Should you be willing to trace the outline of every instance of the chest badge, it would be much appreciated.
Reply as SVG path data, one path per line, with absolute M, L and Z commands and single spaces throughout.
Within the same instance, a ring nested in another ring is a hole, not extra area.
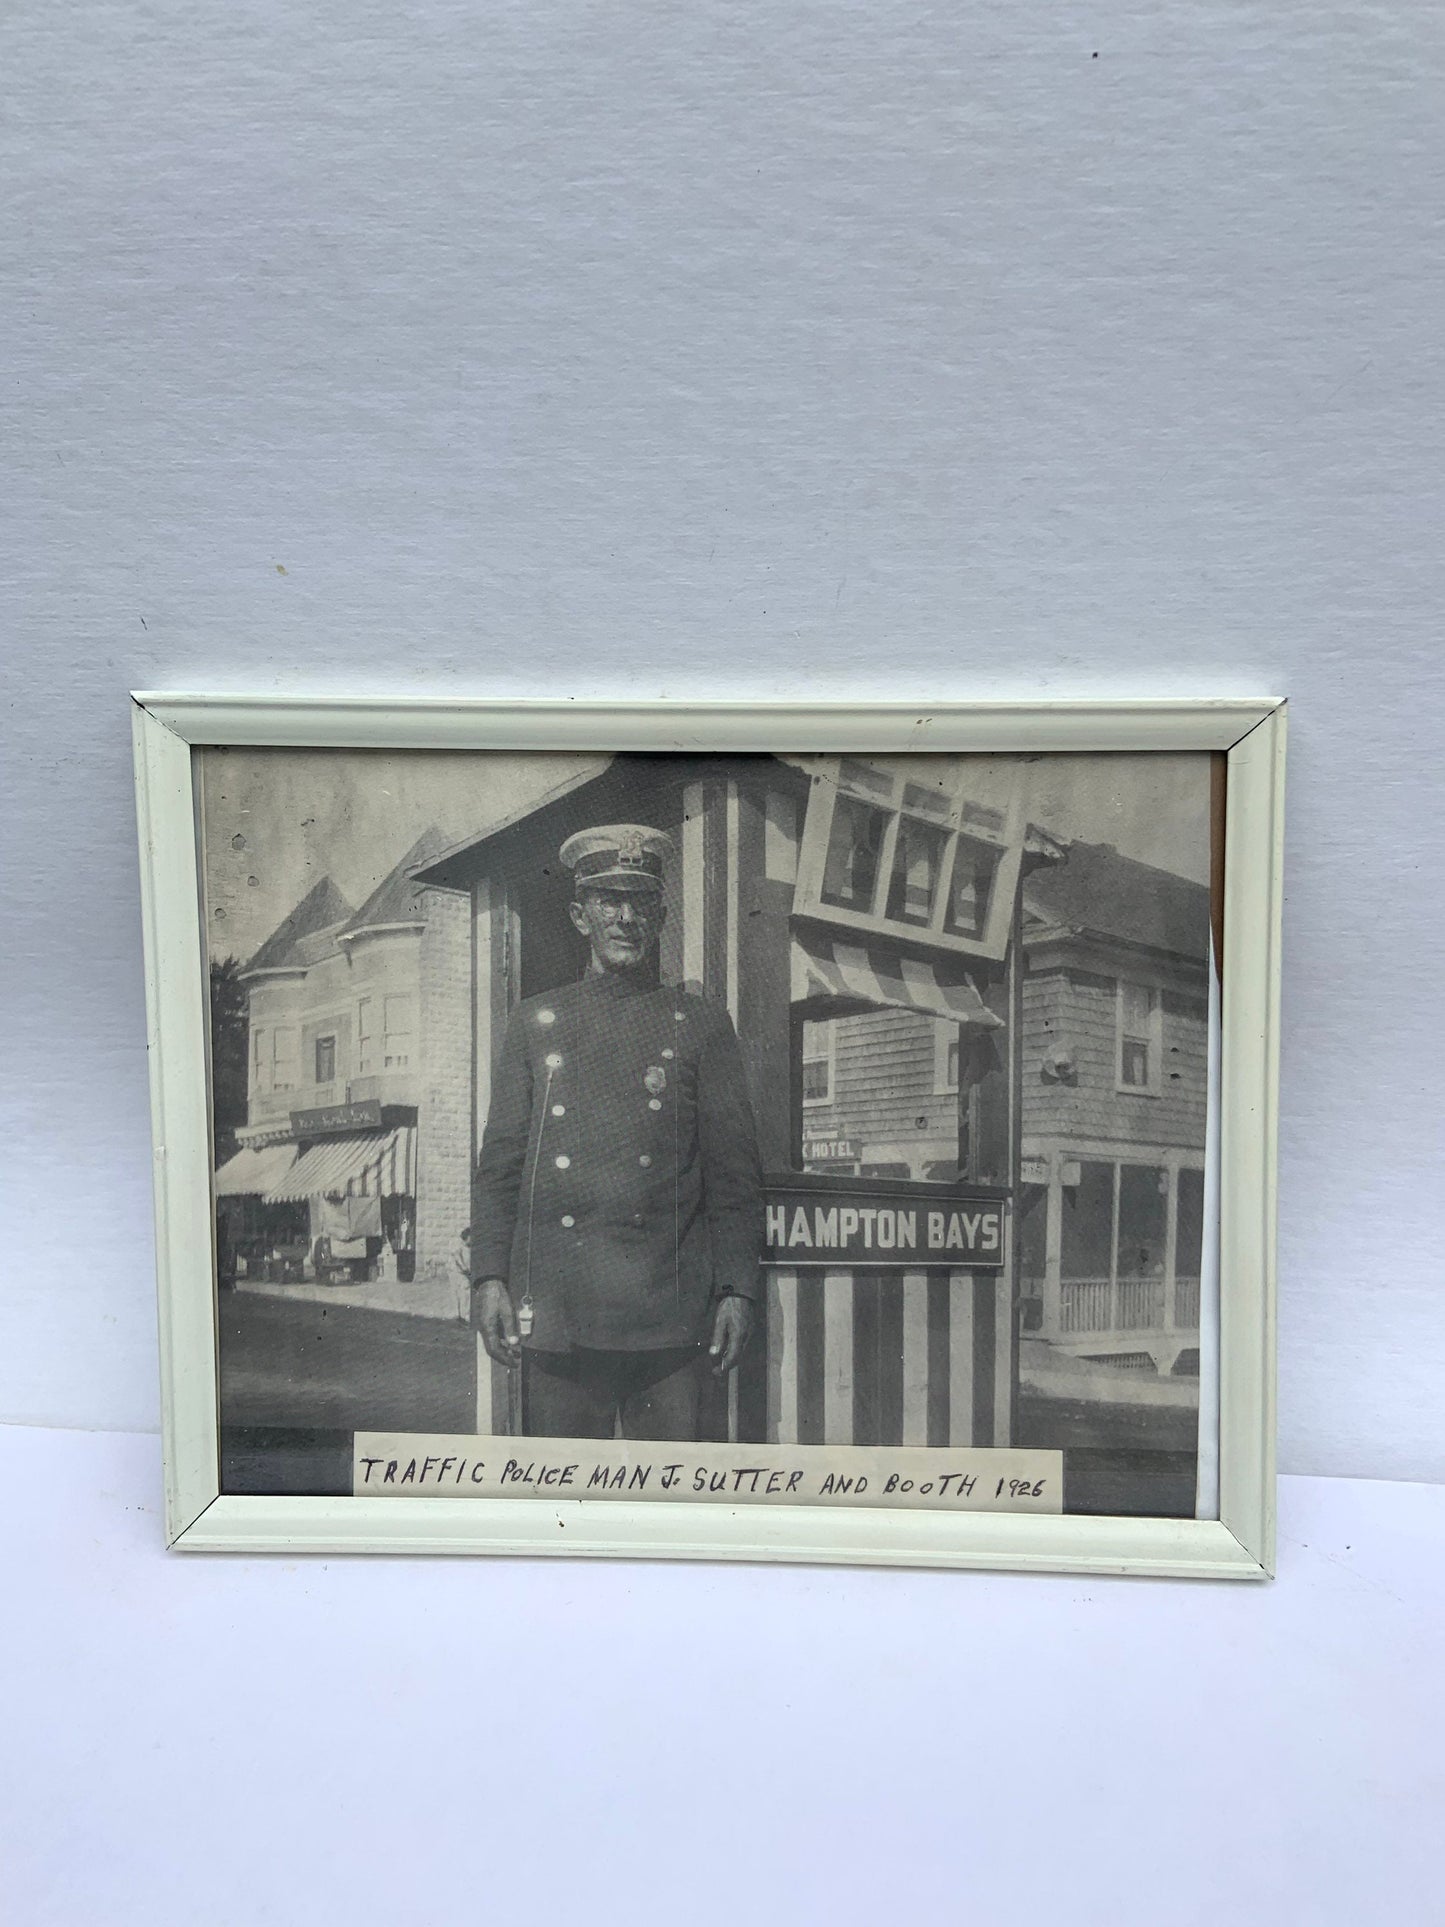
M 668 1081 L 665 1069 L 659 1065 L 648 1066 L 643 1081 L 648 1091 L 655 1096 L 659 1096 L 666 1090 Z

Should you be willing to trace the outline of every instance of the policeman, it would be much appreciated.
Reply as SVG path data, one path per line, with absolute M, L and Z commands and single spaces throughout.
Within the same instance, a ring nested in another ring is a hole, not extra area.
M 610 825 L 580 832 L 563 843 L 560 860 L 573 874 L 572 922 L 591 950 L 582 980 L 523 1002 L 512 1015 L 500 1057 L 473 1190 L 471 1269 L 475 1323 L 492 1358 L 523 1373 L 524 1425 L 532 1435 L 694 1439 L 698 1430 L 702 1344 L 719 1377 L 734 1368 L 749 1336 L 760 1278 L 763 1214 L 760 1160 L 737 1039 L 725 1008 L 657 981 L 657 950 L 665 916 L 661 882 L 672 839 L 644 825 Z

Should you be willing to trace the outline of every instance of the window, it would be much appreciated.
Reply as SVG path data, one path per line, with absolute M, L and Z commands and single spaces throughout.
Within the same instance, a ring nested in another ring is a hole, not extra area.
M 1022 855 L 1024 828 L 1020 770 L 1002 768 L 992 759 L 938 755 L 890 759 L 886 767 L 851 758 L 830 759 L 814 777 L 800 852 L 795 912 L 855 929 L 907 935 L 926 948 L 1001 958 L 1005 950 Z
M 958 1024 L 940 1019 L 935 1025 L 934 1044 L 934 1091 L 938 1094 L 958 1092 L 960 1075 L 961 1029 Z
M 1181 1167 L 1178 1173 L 1177 1222 L 1176 1226 L 1174 1319 L 1176 1326 L 1183 1329 L 1197 1329 L 1200 1323 L 1200 1297 L 1204 1225 L 1204 1172 L 1199 1168 Z M 1177 1362 L 1174 1370 L 1178 1373 L 1184 1368 Z
M 375 1028 L 375 999 L 370 996 L 363 996 L 358 1000 L 357 1015 L 357 1075 L 365 1075 L 374 1072 Z
M 386 995 L 383 1000 L 383 1069 L 408 1068 L 411 1064 L 415 1038 L 415 1014 L 413 998 L 401 995 Z
M 1066 1334 L 1159 1329 L 1166 1320 L 1167 1225 L 1170 1176 L 1167 1167 L 1086 1159 L 1077 1164 L 1078 1182 L 1063 1189 L 1060 1256 L 1061 1330 Z
M 278 1026 L 272 1034 L 271 1089 L 277 1092 L 287 1092 L 295 1089 L 298 1081 L 300 1060 L 299 1034 L 294 1026 Z
M 253 1093 L 262 1094 L 269 1089 L 267 1074 L 270 1069 L 270 1034 L 263 1028 L 254 1028 L 251 1034 L 251 1088 Z
M 1060 1275 L 1064 1282 L 1109 1285 L 1113 1270 L 1114 1210 L 1116 1166 L 1111 1162 L 1080 1160 L 1078 1183 L 1064 1188 L 1061 1233 Z
M 1176 1272 L 1182 1278 L 1198 1280 L 1202 1264 L 1204 1220 L 1204 1174 L 1201 1168 L 1184 1167 L 1179 1170 L 1176 1241 Z
M 822 889 L 823 901 L 830 906 L 852 910 L 864 915 L 871 914 L 876 895 L 881 849 L 889 819 L 887 813 L 842 795 L 836 803 L 826 857 Z
M 1124 1163 L 1119 1169 L 1117 1224 L 1116 1267 L 1119 1278 L 1158 1279 L 1164 1275 L 1167 1204 L 1169 1184 L 1168 1169 Z
M 833 1096 L 834 1032 L 832 1021 L 804 1021 L 802 1028 L 802 1093 L 804 1106 L 819 1106 L 831 1103 Z
M 1121 980 L 1117 987 L 1117 1045 L 1116 1082 L 1119 1090 L 1155 1095 L 1159 1091 L 1162 1050 L 1162 1015 L 1160 994 L 1155 988 Z
M 336 1074 L 336 1039 L 334 1035 L 318 1036 L 315 1041 L 315 1083 L 319 1086 L 328 1085 L 334 1081 Z

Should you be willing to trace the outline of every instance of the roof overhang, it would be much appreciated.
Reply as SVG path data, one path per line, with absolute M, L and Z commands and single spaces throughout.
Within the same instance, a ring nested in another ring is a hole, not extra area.
M 475 872 L 474 855 L 479 849 L 509 829 L 596 779 L 608 769 L 614 759 L 610 753 L 594 756 L 581 770 L 574 768 L 567 777 L 527 802 L 501 814 L 483 829 L 449 846 L 437 856 L 407 872 L 415 880 L 436 887 L 466 891 Z
M 1165 983 L 1202 992 L 1207 979 L 1207 960 L 1079 926 L 1039 925 L 1024 928 L 1021 940 L 1033 972 L 1043 967 L 1074 968 L 1093 974 L 1113 976 L 1133 968 L 1151 973 Z
M 352 944 L 366 938 L 404 932 L 421 932 L 426 928 L 424 920 L 408 920 L 367 925 L 352 931 L 342 933 L 337 940 L 338 944 Z

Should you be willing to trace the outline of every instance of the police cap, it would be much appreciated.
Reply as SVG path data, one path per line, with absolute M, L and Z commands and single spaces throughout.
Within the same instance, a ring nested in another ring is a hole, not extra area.
M 594 887 L 613 890 L 658 891 L 662 888 L 664 860 L 675 850 L 671 837 L 651 827 L 632 824 L 613 824 L 582 830 L 569 837 L 560 848 L 560 861 L 574 873 L 574 888 Z

